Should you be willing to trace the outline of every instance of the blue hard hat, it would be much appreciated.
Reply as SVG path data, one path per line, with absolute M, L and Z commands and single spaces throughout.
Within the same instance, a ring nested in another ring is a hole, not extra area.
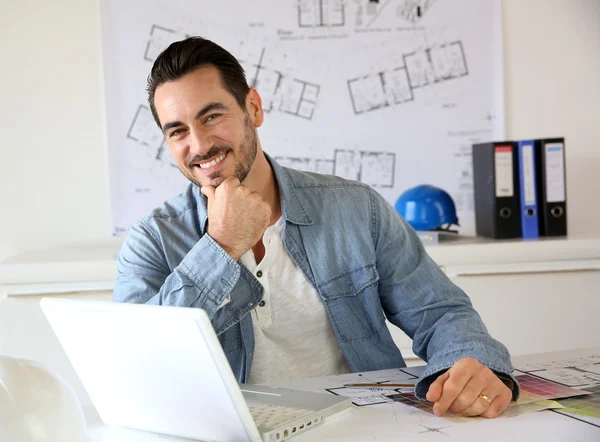
M 396 210 L 414 229 L 419 231 L 440 229 L 444 225 L 458 224 L 455 205 L 451 197 L 448 193 L 441 189 L 431 185 L 420 185 L 407 190 L 401 194 L 395 205 Z

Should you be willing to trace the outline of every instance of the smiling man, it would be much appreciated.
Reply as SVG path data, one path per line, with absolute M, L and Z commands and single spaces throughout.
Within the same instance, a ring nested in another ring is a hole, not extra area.
M 507 349 L 490 336 L 467 296 L 452 283 L 428 256 L 414 231 L 375 190 L 363 184 L 332 176 L 297 171 L 283 167 L 263 152 L 257 131 L 265 118 L 259 93 L 247 85 L 243 69 L 231 54 L 211 41 L 196 37 L 172 44 L 156 59 L 148 80 L 149 105 L 183 174 L 192 182 L 184 193 L 164 203 L 130 229 L 120 254 L 114 301 L 201 308 L 207 311 L 238 382 L 267 383 L 280 380 L 402 367 L 406 365 L 386 326 L 386 318 L 413 338 L 413 351 L 429 364 L 416 386 L 416 396 L 433 402 L 436 415 L 452 412 L 468 416 L 497 417 L 519 393 Z

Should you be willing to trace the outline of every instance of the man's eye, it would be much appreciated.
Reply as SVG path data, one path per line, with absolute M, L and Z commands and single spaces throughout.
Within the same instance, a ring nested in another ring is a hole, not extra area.
M 223 114 L 217 113 L 213 114 L 210 114 L 207 118 L 206 120 L 207 122 L 212 121 L 216 119 L 222 115 Z
M 170 136 L 171 138 L 179 135 L 182 133 L 183 133 L 183 129 L 177 129 L 173 131 L 170 134 Z

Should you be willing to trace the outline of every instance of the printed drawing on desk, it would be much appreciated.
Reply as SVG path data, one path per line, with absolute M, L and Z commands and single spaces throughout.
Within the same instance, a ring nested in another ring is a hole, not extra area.
M 585 395 L 590 392 L 565 386 L 561 384 L 527 374 L 521 374 L 515 373 L 521 389 L 521 395 L 517 402 L 518 405 L 544 400 L 566 398 Z
M 516 368 L 520 371 L 544 379 L 569 387 L 585 388 L 600 384 L 600 354 L 593 353 L 588 355 L 574 358 L 542 361 L 536 361 L 517 364 Z
M 376 390 L 372 388 L 364 388 L 364 389 L 346 386 L 350 384 L 366 383 L 385 386 L 385 384 L 406 383 L 416 383 L 417 377 L 400 369 L 394 369 L 375 372 L 357 373 L 350 375 L 344 376 L 345 383 L 323 389 L 329 393 L 352 398 L 352 402 L 357 406 L 365 406 L 391 402 L 390 395 L 397 394 L 401 389 L 399 388 L 393 389 L 385 388 L 387 389 Z
M 517 403 L 513 403 L 499 416 L 504 418 L 517 416 L 523 414 L 535 412 L 547 409 L 559 409 L 563 407 L 557 402 L 549 400 L 540 400 L 540 401 L 521 404 Z M 420 410 L 426 413 L 433 415 L 433 404 L 429 402 L 417 399 L 413 393 L 397 393 L 389 396 L 389 399 Z M 484 420 L 487 418 L 479 417 L 466 417 L 449 413 L 442 418 L 454 423 L 467 423 L 476 420 Z
M 555 385 L 560 385 L 562 389 L 568 388 L 585 394 L 557 400 L 564 408 L 555 411 L 566 416 L 579 420 L 600 428 L 600 351 L 593 349 L 589 350 L 583 349 L 569 352 L 571 357 L 567 358 L 562 357 L 558 358 L 544 355 L 518 358 L 514 365 L 518 370 L 538 379 L 550 381 Z
M 571 398 L 563 400 L 560 400 L 560 404 L 565 408 L 561 411 L 597 418 L 600 418 L 600 385 L 593 387 L 587 387 L 586 389 L 590 394 L 584 396 Z

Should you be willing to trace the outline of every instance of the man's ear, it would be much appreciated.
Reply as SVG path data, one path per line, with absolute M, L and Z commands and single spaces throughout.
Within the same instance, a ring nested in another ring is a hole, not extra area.
M 255 127 L 259 127 L 263 124 L 264 120 L 264 112 L 262 106 L 262 100 L 258 92 L 255 88 L 250 88 L 246 98 L 246 108 L 253 121 Z

